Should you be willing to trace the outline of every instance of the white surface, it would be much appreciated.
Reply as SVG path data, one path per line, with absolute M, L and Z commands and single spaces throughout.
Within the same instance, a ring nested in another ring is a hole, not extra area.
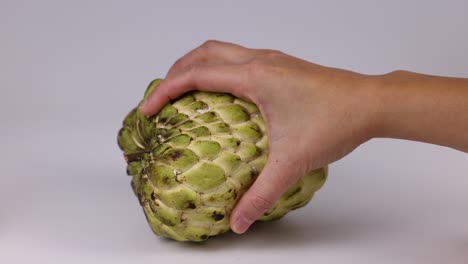
M 468 20 L 466 14 L 468 1 L 297 1 L 288 4 L 284 1 L 236 1 L 231 4 L 202 1 L 170 1 L 4 1 L 0 3 L 0 113 L 1 127 L 0 134 L 2 181 L 0 188 L 0 263 L 252 263 L 468 263 L 468 154 L 427 144 L 393 140 L 373 140 L 332 166 L 329 180 L 310 205 L 277 222 L 257 225 L 245 235 L 228 234 L 201 244 L 183 244 L 161 239 L 153 235 L 131 190 L 121 154 L 116 145 L 116 135 L 123 117 L 140 98 L 151 78 L 163 75 L 177 58 L 207 39 L 228 40 L 252 47 L 278 49 L 318 63 L 368 73 L 382 73 L 396 69 L 407 69 L 426 73 L 468 77 Z

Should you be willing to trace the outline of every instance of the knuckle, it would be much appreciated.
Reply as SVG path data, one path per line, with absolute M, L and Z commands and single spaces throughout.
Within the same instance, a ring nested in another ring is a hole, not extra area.
M 201 48 L 206 50 L 209 51 L 219 46 L 220 45 L 220 41 L 214 40 L 208 40 L 204 42 L 201 46 Z
M 267 50 L 264 55 L 266 59 L 274 60 L 280 58 L 284 55 L 283 53 L 277 50 Z
M 254 194 L 251 198 L 250 201 L 250 205 L 259 212 L 263 212 L 262 213 L 266 211 L 272 207 L 273 203 L 270 199 L 265 198 L 265 197 L 258 194 Z
M 176 70 L 184 68 L 184 60 L 182 58 L 178 58 L 180 59 L 177 59 L 174 63 L 172 67 L 172 69 Z

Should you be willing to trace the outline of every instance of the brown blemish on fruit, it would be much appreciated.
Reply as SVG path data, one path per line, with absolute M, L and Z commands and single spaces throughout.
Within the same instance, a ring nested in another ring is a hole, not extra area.
M 224 214 L 220 214 L 216 212 L 213 212 L 212 217 L 215 221 L 219 221 L 223 219 L 224 218 Z
M 258 128 L 260 127 L 254 126 L 252 126 L 252 129 L 255 131 L 260 133 L 262 131 Z
M 174 161 L 176 161 L 182 154 L 180 150 L 177 150 L 175 151 L 170 154 L 170 158 Z
M 209 237 L 206 235 L 202 235 L 200 238 L 203 240 L 207 239 Z
M 253 178 L 257 176 L 257 174 L 255 170 L 252 170 L 250 174 L 251 177 Z
M 180 223 L 183 223 L 185 220 L 184 213 L 183 211 L 180 215 Z
M 196 207 L 196 206 L 193 202 L 189 202 L 187 206 L 187 208 L 191 209 L 195 209 Z
M 132 161 L 137 161 L 141 160 L 141 155 L 142 157 L 143 153 L 134 153 L 132 154 L 125 154 L 124 157 L 127 163 L 134 162 Z

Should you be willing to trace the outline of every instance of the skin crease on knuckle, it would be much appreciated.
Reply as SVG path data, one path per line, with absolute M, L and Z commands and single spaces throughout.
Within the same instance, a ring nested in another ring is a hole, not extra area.
M 250 196 L 248 201 L 249 201 L 250 206 L 255 209 L 256 214 L 261 214 L 269 209 L 270 209 L 273 204 L 273 202 L 269 199 L 266 198 L 258 193 L 255 193 Z M 255 219 L 248 219 L 251 221 L 257 220 Z
M 185 78 L 188 79 L 191 84 L 196 87 L 196 81 L 199 76 L 200 78 L 200 74 L 205 74 L 201 71 L 203 71 L 204 67 L 203 65 L 197 64 L 192 63 L 192 64 L 187 65 L 184 70 L 184 72 L 181 77 L 181 78 Z

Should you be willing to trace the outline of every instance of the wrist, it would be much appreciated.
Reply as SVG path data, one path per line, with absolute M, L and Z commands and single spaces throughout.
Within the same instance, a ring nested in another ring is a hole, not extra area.
M 464 151 L 468 150 L 467 137 L 463 131 L 468 131 L 468 122 L 466 122 L 466 114 L 468 110 L 467 100 L 468 96 L 468 79 L 427 75 L 404 71 L 395 71 L 379 76 L 369 77 L 368 92 L 371 96 L 366 100 L 370 117 L 368 124 L 369 138 L 396 138 L 424 142 L 451 147 Z
M 432 77 L 407 71 L 397 70 L 382 75 L 374 76 L 373 79 L 372 92 L 373 98 L 370 103 L 372 116 L 372 138 L 394 138 L 424 141 L 424 128 L 431 125 L 425 122 L 427 116 L 433 109 L 438 107 L 434 99 L 438 98 L 437 91 L 433 90 L 434 77 Z
M 362 85 L 364 93 L 360 96 L 362 97 L 361 104 L 363 104 L 364 109 L 363 110 L 366 116 L 363 130 L 364 132 L 366 141 L 375 138 L 388 137 L 388 131 L 391 126 L 389 118 L 391 116 L 392 108 L 398 100 L 395 91 L 392 91 L 392 79 L 395 79 L 395 75 L 404 74 L 402 71 L 395 71 L 381 75 L 365 75 L 363 79 Z

